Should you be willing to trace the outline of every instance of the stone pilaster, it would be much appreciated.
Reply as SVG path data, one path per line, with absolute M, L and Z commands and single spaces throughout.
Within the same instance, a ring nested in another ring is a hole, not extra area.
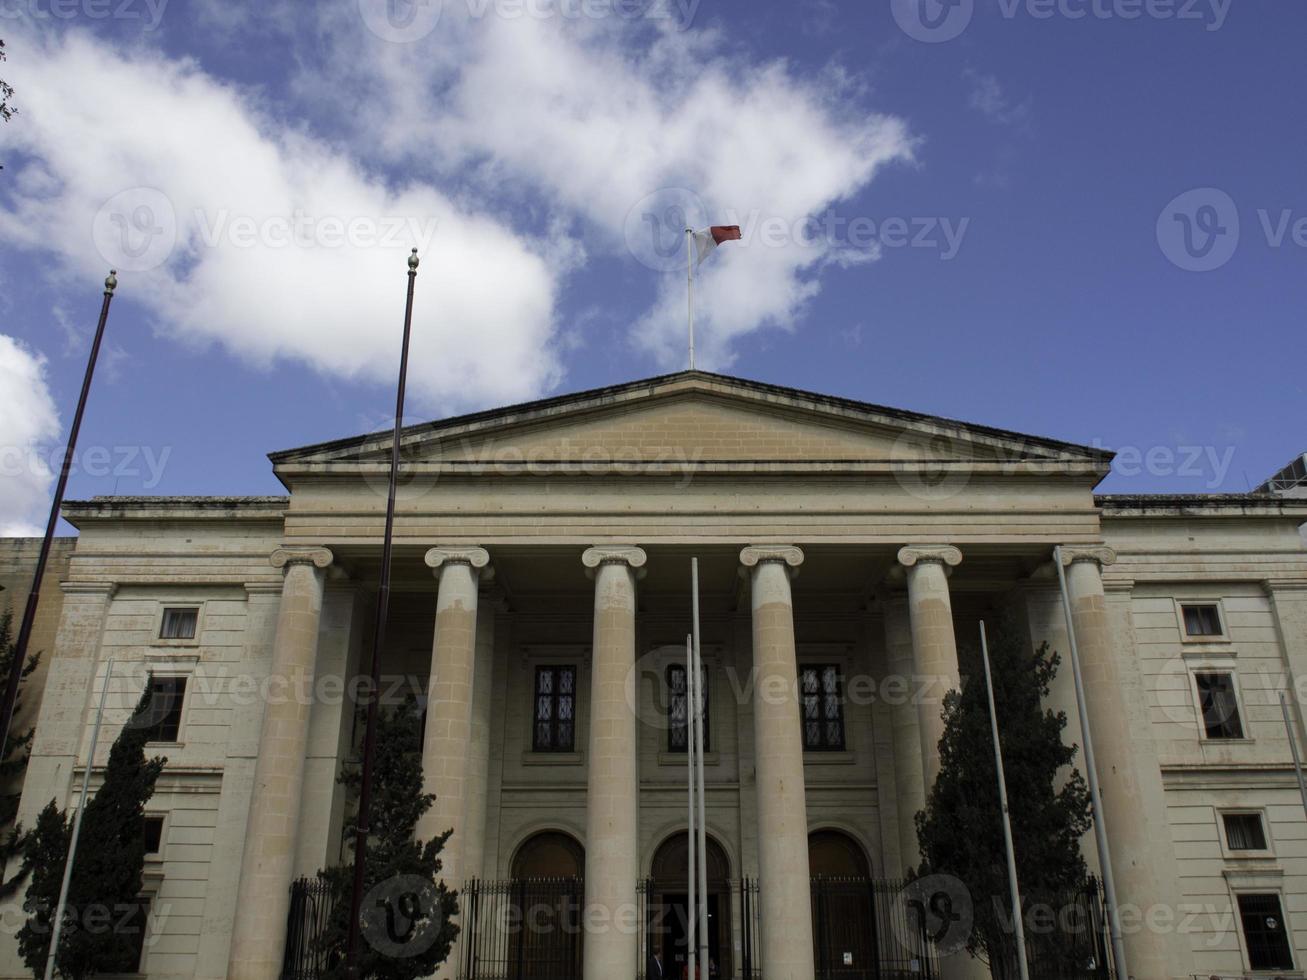
M 1088 717 L 1119 901 L 1125 913 L 1125 949 L 1130 973 L 1141 980 L 1158 980 L 1189 975 L 1194 971 L 1189 938 L 1173 929 L 1150 928 L 1146 923 L 1160 912 L 1180 921 L 1178 869 L 1167 819 L 1165 793 L 1152 733 L 1144 682 L 1138 668 L 1130 624 L 1129 594 L 1124 594 L 1125 607 L 1112 616 L 1104 589 L 1101 568 L 1115 561 L 1115 552 L 1106 546 L 1062 548 L 1062 554 L 1084 684 Z M 1114 618 L 1127 635 L 1119 648 L 1112 638 Z
M 584 975 L 590 977 L 634 978 L 638 971 L 638 933 L 641 928 L 635 903 L 638 874 L 638 782 L 637 721 L 634 708 L 636 576 L 647 560 L 645 552 L 638 547 L 597 547 L 586 550 L 581 560 L 595 579 L 595 594 L 589 736 L 587 758 L 588 776 L 585 887 L 585 912 L 589 926 L 584 939 Z
M 892 690 L 894 698 L 890 711 L 893 734 L 894 779 L 898 832 L 898 866 L 889 870 L 891 877 L 900 877 L 921 862 L 915 826 L 915 814 L 925 808 L 926 795 L 921 753 L 920 724 L 914 699 L 917 686 L 911 625 L 907 596 L 900 594 L 890 594 L 883 603 L 888 677 L 882 681 L 881 690 L 885 696 Z
M 502 597 L 483 591 L 479 600 L 470 735 L 470 746 L 467 779 L 467 810 L 464 854 L 464 878 L 481 877 L 485 874 L 485 841 L 487 820 L 495 650 L 495 612 L 503 607 Z
M 961 563 L 962 555 L 957 548 L 945 545 L 903 547 L 898 554 L 898 560 L 906 570 L 915 673 L 921 681 L 915 685 L 920 695 L 917 699 L 921 759 L 924 778 L 924 792 L 928 795 L 940 769 L 939 741 L 944 731 L 942 716 L 944 694 L 961 686 L 948 580 L 950 570 Z
M 798 547 L 756 546 L 743 549 L 740 560 L 751 581 L 753 637 L 753 696 L 758 819 L 762 958 L 769 980 L 813 980 L 814 965 L 803 748 L 790 574 L 802 563 L 804 555 Z
M 283 958 L 289 898 L 300 818 L 310 714 L 326 568 L 334 561 L 326 548 L 283 548 L 271 555 L 272 566 L 286 569 L 275 634 L 269 691 L 280 694 L 266 703 L 260 736 L 254 788 L 246 831 L 228 973 L 229 980 L 265 980 L 280 973 Z

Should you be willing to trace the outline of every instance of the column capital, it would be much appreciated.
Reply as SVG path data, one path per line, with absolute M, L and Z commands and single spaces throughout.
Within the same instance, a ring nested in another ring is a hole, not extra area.
M 1068 567 L 1077 562 L 1094 562 L 1101 568 L 1115 563 L 1117 559 L 1117 554 L 1114 549 L 1105 545 L 1093 545 L 1089 546 L 1064 546 L 1060 548 L 1061 561 L 1063 565 Z
M 600 565 L 613 564 L 624 564 L 634 571 L 641 571 L 647 562 L 647 554 L 641 547 L 630 545 L 596 546 L 587 549 L 582 556 L 582 562 L 587 570 L 587 575 L 593 578 Z
M 311 564 L 318 569 L 324 569 L 333 564 L 334 556 L 330 550 L 324 547 L 303 547 L 288 546 L 278 548 L 271 553 L 270 562 L 273 567 L 283 569 L 295 564 Z
M 949 545 L 909 545 L 900 549 L 897 555 L 897 562 L 906 568 L 911 568 L 921 564 L 936 563 L 943 565 L 946 571 L 961 564 L 963 556 L 961 551 L 957 547 Z
M 753 568 L 763 563 L 772 562 L 784 563 L 788 568 L 796 570 L 791 574 L 797 574 L 797 570 L 806 558 L 803 552 L 798 546 L 780 545 L 770 545 L 756 546 L 752 545 L 744 548 L 740 553 L 739 560 L 743 568 Z
M 489 565 L 490 557 L 485 548 L 475 547 L 438 547 L 428 550 L 425 555 L 425 564 L 432 569 L 437 578 L 445 566 L 455 564 L 466 565 L 475 570 L 481 570 Z

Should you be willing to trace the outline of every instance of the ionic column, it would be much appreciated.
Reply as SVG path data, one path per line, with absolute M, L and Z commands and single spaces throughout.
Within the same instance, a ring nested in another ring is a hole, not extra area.
M 961 686 L 948 580 L 949 571 L 961 563 L 962 555 L 957 548 L 946 545 L 903 547 L 898 554 L 898 560 L 906 571 L 915 674 L 921 679 L 920 694 L 917 698 L 920 743 L 925 795 L 929 794 L 940 770 L 939 742 L 944 730 L 942 714 L 944 694 Z
M 495 612 L 503 608 L 503 597 L 482 593 L 478 612 L 475 663 L 471 717 L 469 761 L 467 779 L 466 831 L 462 858 L 465 878 L 481 877 L 484 872 L 485 837 L 488 801 L 495 648 Z
M 253 790 L 245 838 L 230 955 L 229 980 L 265 980 L 281 971 L 299 822 L 325 574 L 334 557 L 326 548 L 287 548 L 277 549 L 271 556 L 272 566 L 286 569 L 274 640 L 269 690 L 284 694 L 267 701 L 260 735 Z
M 890 707 L 893 733 L 894 783 L 897 808 L 900 866 L 892 875 L 900 878 L 920 863 L 920 854 L 915 825 L 915 814 L 925 808 L 926 793 L 921 756 L 920 724 L 914 700 L 917 687 L 911 624 L 907 596 L 899 594 L 888 597 L 883 603 L 888 675 L 897 686 L 894 690 L 895 700 Z M 882 691 L 888 691 L 886 685 L 882 683 Z
M 462 889 L 467 831 L 467 803 L 466 780 L 469 764 L 477 631 L 478 593 L 481 572 L 490 562 L 486 550 L 475 548 L 433 548 L 424 557 L 438 580 L 435 626 L 427 698 L 427 716 L 422 755 L 423 791 L 437 796 L 431 808 L 419 819 L 415 832 L 417 840 L 428 841 L 453 828 L 454 834 L 441 851 L 442 876 L 451 889 Z
M 752 596 L 754 741 L 758 820 L 762 960 L 769 980 L 812 980 L 815 974 L 803 750 L 790 574 L 803 562 L 803 553 L 797 547 L 745 547 L 739 559 L 750 575 Z
M 1140 923 L 1139 914 L 1178 914 L 1179 895 L 1178 869 L 1166 814 L 1165 794 L 1149 716 L 1148 701 L 1131 642 L 1118 655 L 1100 569 L 1116 560 L 1113 549 L 1100 546 L 1062 549 L 1098 777 L 1119 902 L 1126 911 L 1125 947 L 1130 973 L 1141 980 L 1158 980 L 1192 973 L 1190 938 L 1174 929 L 1156 929 Z
M 635 706 L 635 585 L 638 572 L 646 563 L 646 553 L 637 547 L 594 547 L 585 552 L 582 560 L 595 579 L 595 596 L 588 752 L 587 832 L 585 874 L 585 912 L 589 926 L 584 939 L 584 976 L 602 978 L 636 977 L 638 969 L 638 924 L 635 906 L 638 871 L 637 813 L 638 809 L 637 738 Z

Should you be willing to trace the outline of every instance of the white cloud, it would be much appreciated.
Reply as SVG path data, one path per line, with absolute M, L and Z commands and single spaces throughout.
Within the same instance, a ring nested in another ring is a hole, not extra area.
M 559 372 L 549 347 L 554 332 L 555 272 L 550 265 L 551 242 L 526 239 L 500 222 L 458 204 L 430 184 L 387 185 L 326 143 L 266 118 L 243 94 L 187 63 L 144 51 L 115 50 L 76 31 L 59 38 L 29 39 L 39 49 L 28 60 L 24 125 L 11 130 L 19 149 L 32 156 L 15 174 L 20 191 L 0 214 L 0 232 L 31 249 L 56 248 L 69 271 L 98 279 L 110 260 L 124 266 L 119 300 L 144 303 L 165 333 L 200 343 L 216 342 L 262 366 L 289 357 L 336 376 L 391 381 L 397 366 L 407 251 L 415 243 L 422 248 L 410 379 L 419 393 L 452 406 L 519 400 L 552 386 Z M 292 231 L 314 245 L 285 244 Z
M 968 101 L 970 107 L 978 111 L 989 120 L 1002 125 L 1022 127 L 1028 126 L 1031 114 L 1031 100 L 1027 99 L 1019 103 L 1013 103 L 1007 95 L 1001 83 L 994 75 L 967 68 L 962 75 L 971 85 Z
M 631 210 L 661 188 L 683 188 L 703 202 L 703 220 L 720 224 L 754 213 L 796 229 L 808 215 L 821 214 L 863 190 L 883 165 L 911 160 L 915 142 L 901 118 L 865 111 L 848 79 L 833 71 L 820 78 L 803 77 L 785 62 L 751 63 L 711 30 L 676 31 L 660 20 L 635 22 L 619 17 L 471 16 L 468 4 L 449 1 L 434 32 L 421 42 L 404 45 L 381 43 L 341 14 L 325 33 L 337 44 L 329 76 L 349 75 L 361 102 L 354 118 L 376 150 L 393 160 L 441 165 L 448 174 L 477 170 L 485 186 L 521 186 L 585 220 L 592 251 L 626 251 L 624 228 Z M 877 257 L 828 239 L 806 245 L 792 238 L 776 244 L 753 243 L 705 266 L 699 319 L 707 364 L 728 364 L 733 340 L 764 326 L 792 327 L 807 300 L 819 291 L 817 273 L 823 268 Z M 638 342 L 670 365 L 679 362 L 684 330 L 684 267 L 661 278 L 658 301 L 637 322 Z M 300 86 L 303 91 L 329 90 L 311 71 Z
M 38 536 L 43 532 L 38 523 L 48 510 L 54 474 L 46 461 L 45 450 L 60 434 L 58 414 L 47 386 L 44 359 L 9 336 L 0 335 L 0 390 L 5 394 L 0 400 L 0 537 Z

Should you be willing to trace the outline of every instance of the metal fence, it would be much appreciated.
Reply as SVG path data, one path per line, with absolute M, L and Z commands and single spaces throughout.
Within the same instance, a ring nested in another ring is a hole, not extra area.
M 524 878 L 497 881 L 469 880 L 460 896 L 462 937 L 458 977 L 463 980 L 577 980 L 581 975 L 583 936 L 581 913 L 584 891 L 581 878 Z
M 320 878 L 300 878 L 291 884 L 291 900 L 287 924 L 287 938 L 281 980 L 319 980 L 335 962 L 334 957 L 325 952 L 321 940 L 326 931 L 335 907 L 336 897 L 328 882 Z
M 1032 896 L 1023 896 L 1027 954 L 1031 975 L 1044 980 L 1118 980 L 1111 956 L 1110 935 L 1102 884 L 1099 879 L 1091 877 L 1083 888 L 1071 894 L 1042 900 Z M 1013 932 L 1004 932 L 1009 944 L 1000 955 L 991 958 L 991 970 L 996 980 L 1019 977 Z
M 853 877 L 815 877 L 811 884 L 816 973 L 819 980 L 934 980 L 940 976 L 935 948 L 927 937 L 924 923 L 905 898 L 903 880 Z

